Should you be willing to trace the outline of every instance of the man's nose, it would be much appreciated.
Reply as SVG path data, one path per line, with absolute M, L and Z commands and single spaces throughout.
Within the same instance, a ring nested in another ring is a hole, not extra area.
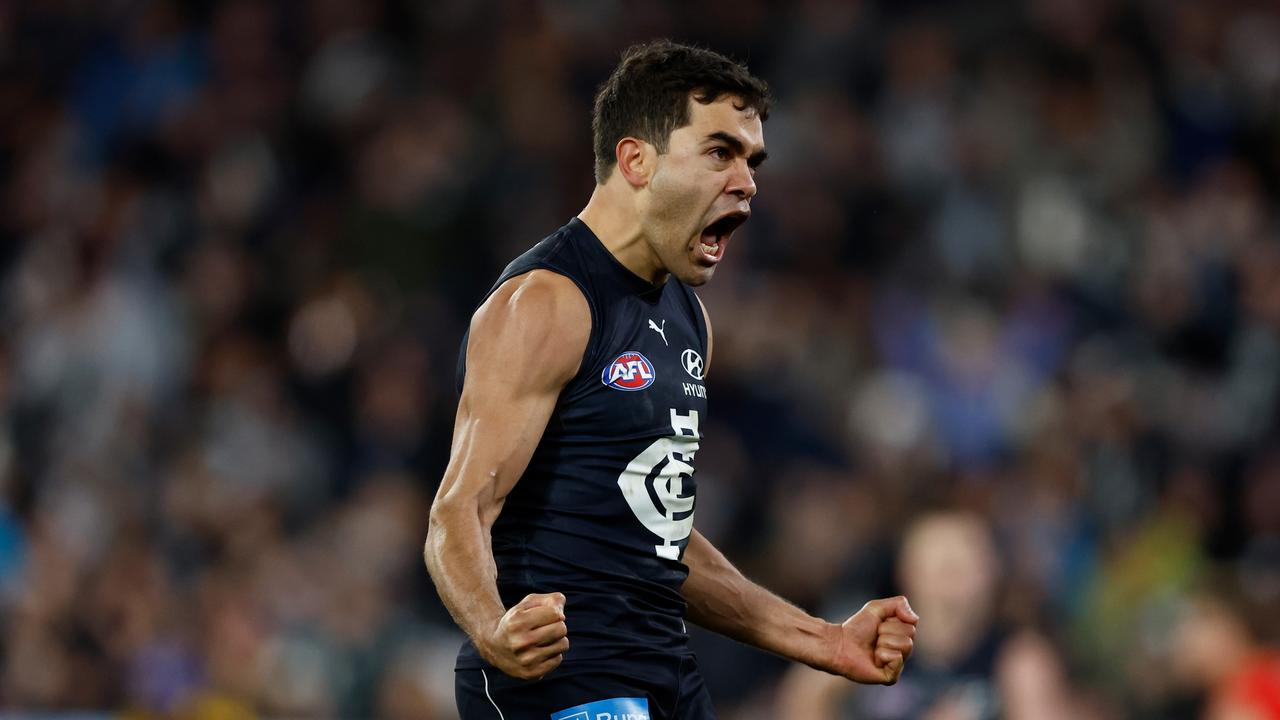
M 745 200 L 750 200 L 755 196 L 757 189 L 752 170 L 745 159 L 739 159 L 734 165 L 733 173 L 726 188 L 727 193 L 736 195 Z

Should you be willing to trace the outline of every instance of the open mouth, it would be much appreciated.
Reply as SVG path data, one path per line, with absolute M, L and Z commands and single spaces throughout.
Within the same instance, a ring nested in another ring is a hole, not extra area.
M 711 263 L 717 262 L 722 258 L 725 246 L 735 230 L 748 220 L 750 213 L 739 211 L 734 211 L 720 217 L 708 225 L 702 232 L 700 238 L 700 249 L 705 259 Z

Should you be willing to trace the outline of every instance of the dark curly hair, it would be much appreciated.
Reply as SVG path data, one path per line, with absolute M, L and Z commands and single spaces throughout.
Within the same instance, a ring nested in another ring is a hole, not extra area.
M 592 121 L 596 182 L 603 183 L 616 163 L 615 147 L 623 137 L 636 137 L 652 144 L 661 152 L 666 152 L 670 133 L 690 122 L 689 97 L 708 105 L 724 95 L 737 97 L 739 109 L 754 109 L 763 121 L 767 119 L 772 100 L 767 83 L 749 73 L 746 67 L 714 51 L 664 40 L 632 45 L 622 55 L 621 62 L 596 94 Z

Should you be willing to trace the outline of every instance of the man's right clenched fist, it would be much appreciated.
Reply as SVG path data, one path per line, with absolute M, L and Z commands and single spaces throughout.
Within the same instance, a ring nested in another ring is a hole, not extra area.
M 479 649 L 487 661 L 509 676 L 524 680 L 539 679 L 558 666 L 569 647 L 564 611 L 565 597 L 562 593 L 530 594 L 505 613 Z

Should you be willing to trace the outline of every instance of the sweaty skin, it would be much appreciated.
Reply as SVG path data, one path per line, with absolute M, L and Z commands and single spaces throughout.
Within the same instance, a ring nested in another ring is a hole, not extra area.
M 576 374 L 588 340 L 592 319 L 585 299 L 570 279 L 544 270 L 536 270 L 506 281 L 478 310 L 471 324 L 466 360 L 467 370 L 458 410 L 450 461 L 433 505 L 424 558 L 442 600 L 460 627 L 469 635 L 485 660 L 513 678 L 538 679 L 559 665 L 568 646 L 563 594 L 529 595 L 510 609 L 504 608 L 497 590 L 497 573 L 492 553 L 490 532 L 506 498 L 526 468 L 564 385 Z M 508 357 L 538 357 L 520 376 L 510 372 Z
M 563 388 L 577 373 L 591 330 L 591 317 L 586 301 L 572 280 L 538 269 L 505 282 L 476 313 L 470 329 L 466 372 L 449 464 L 431 512 L 424 558 L 443 602 L 488 662 L 513 678 L 538 679 L 558 667 L 568 646 L 562 594 L 529 595 L 510 609 L 502 607 L 489 535 L 504 501 L 526 468 Z M 638 138 L 623 138 L 615 148 L 617 165 L 579 216 L 621 263 L 638 276 L 660 285 L 672 275 L 692 286 L 709 281 L 737 225 L 747 217 L 756 191 L 755 170 L 765 157 L 761 121 L 753 111 L 740 109 L 735 97 L 723 97 L 707 105 L 690 100 L 690 124 L 671 132 L 666 153 Z M 695 529 L 683 557 L 690 573 L 682 589 L 693 622 L 782 656 L 858 682 L 893 684 L 911 653 L 917 617 L 903 597 L 873 600 L 839 626 L 814 617 L 747 579 Z M 539 359 L 516 379 L 505 363 L 512 355 Z M 710 366 L 712 343 L 709 319 L 705 375 Z
M 666 153 L 659 153 L 656 146 L 634 138 L 623 138 L 615 150 L 617 164 L 608 182 L 597 186 L 588 205 L 579 216 L 624 266 L 640 277 L 660 286 L 672 274 L 686 284 L 697 287 L 709 281 L 731 242 L 731 236 L 721 238 L 715 257 L 707 257 L 700 248 L 703 231 L 718 219 L 731 215 L 744 222 L 750 215 L 750 201 L 756 194 L 755 173 L 766 157 L 761 120 L 754 111 L 737 109 L 735 98 L 725 97 L 706 105 L 691 100 L 690 124 L 672 131 Z
M 698 625 L 797 662 L 861 683 L 891 685 L 896 682 L 912 649 L 917 617 L 903 596 L 870 601 L 857 613 L 838 626 L 816 618 L 744 577 L 708 540 L 695 530 L 692 535 L 684 559 L 691 571 L 682 591 L 689 605 L 688 618 Z
M 872 600 L 840 626 L 816 618 L 743 576 L 701 533 L 694 529 L 683 558 L 690 571 L 682 590 L 688 605 L 688 619 L 708 629 L 806 665 L 862 683 L 895 684 L 912 649 L 917 617 L 904 597 Z M 704 379 L 710 371 L 713 345 L 711 322 L 703 305 L 708 334 L 707 356 L 703 369 Z

